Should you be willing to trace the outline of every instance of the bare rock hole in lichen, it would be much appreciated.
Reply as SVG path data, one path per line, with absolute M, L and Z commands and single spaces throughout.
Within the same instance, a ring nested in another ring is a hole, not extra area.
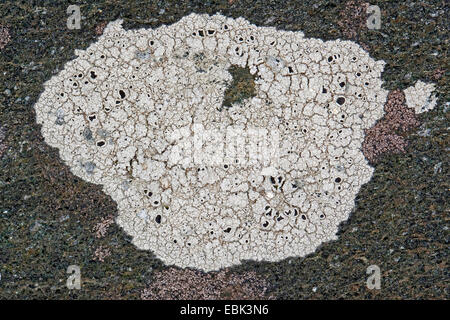
M 233 104 L 241 102 L 245 100 L 256 96 L 255 83 L 255 76 L 250 73 L 250 69 L 248 67 L 244 68 L 234 65 L 233 65 L 227 70 L 231 75 L 233 79 L 232 81 L 225 91 L 224 96 L 223 102 L 220 111 L 224 108 L 230 108 Z

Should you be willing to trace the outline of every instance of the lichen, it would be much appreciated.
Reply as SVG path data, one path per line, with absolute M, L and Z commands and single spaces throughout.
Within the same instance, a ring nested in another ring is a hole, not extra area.
M 149 287 L 142 291 L 141 298 L 145 300 L 216 300 L 220 299 L 229 300 L 262 300 L 274 298 L 266 294 L 268 287 L 267 280 L 253 272 L 248 272 L 241 274 L 234 274 L 227 270 L 223 270 L 217 273 L 203 273 L 196 270 L 170 268 L 163 271 L 156 272 L 153 280 Z
M 0 126 L 0 158 L 2 157 L 4 153 L 7 149 L 8 148 L 5 142 L 6 134 L 6 129 L 2 126 Z
M 362 29 L 366 28 L 366 25 L 368 16 L 366 12 L 368 7 L 369 7 L 369 3 L 361 0 L 351 0 L 346 2 L 344 7 L 339 13 L 340 18 L 337 23 L 342 32 L 345 37 L 349 39 L 353 39 L 357 37 Z
M 404 90 L 405 97 L 407 106 L 414 109 L 416 113 L 422 113 L 431 110 L 435 107 L 437 103 L 437 99 L 432 93 L 435 89 L 435 85 L 431 83 L 426 83 L 421 81 L 417 81 L 415 85 L 408 88 Z
M 11 41 L 11 37 L 9 32 L 9 28 L 0 24 L 0 50 L 1 50 Z
M 384 108 L 385 112 L 384 117 L 377 122 L 374 126 L 366 131 L 365 139 L 362 146 L 364 154 L 369 161 L 376 163 L 383 155 L 404 153 L 408 144 L 407 141 L 401 134 L 418 127 L 420 123 L 413 109 L 406 106 L 405 95 L 401 90 L 396 90 L 389 93 L 387 101 Z
M 365 132 L 383 116 L 387 91 L 381 88 L 384 62 L 374 60 L 354 42 L 337 40 L 331 41 L 304 38 L 303 33 L 254 26 L 242 18 L 191 14 L 174 24 L 153 29 L 123 30 L 120 20 L 109 24 L 97 41 L 84 51 L 76 50 L 78 58 L 67 63 L 61 72 L 46 82 L 44 91 L 35 106 L 38 123 L 42 124 L 42 133 L 47 143 L 59 149 L 61 158 L 69 165 L 73 173 L 87 181 L 103 185 L 103 189 L 118 205 L 117 223 L 129 234 L 137 248 L 152 251 L 167 264 L 210 271 L 252 260 L 278 261 L 290 256 L 304 256 L 315 251 L 322 242 L 335 240 L 339 224 L 348 218 L 361 185 L 369 181 L 373 172 L 361 150 Z M 249 69 L 255 90 L 242 99 L 230 101 L 231 108 L 222 108 L 226 92 L 233 80 L 230 68 Z M 234 149 L 236 140 L 243 149 Z M 273 147 L 266 148 L 266 141 Z

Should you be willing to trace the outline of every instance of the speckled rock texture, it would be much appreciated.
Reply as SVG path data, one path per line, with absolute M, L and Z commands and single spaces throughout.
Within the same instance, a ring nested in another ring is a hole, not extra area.
M 58 151 L 44 143 L 32 106 L 36 103 L 46 81 L 61 70 L 66 62 L 75 59 L 74 49 L 85 49 L 97 39 L 105 22 L 123 18 L 125 29 L 155 28 L 163 24 L 170 24 L 193 12 L 213 14 L 218 13 L 234 18 L 243 17 L 255 25 L 303 32 L 305 36 L 324 40 L 347 39 L 355 41 L 368 51 L 372 59 L 386 61 L 382 76 L 383 88 L 388 91 L 401 90 L 414 86 L 418 80 L 436 84 L 437 105 L 434 109 L 417 117 L 419 128 L 399 133 L 408 143 L 403 152 L 384 156 L 376 163 L 372 179 L 360 189 L 350 218 L 339 226 L 338 240 L 322 244 L 315 253 L 301 258 L 290 258 L 277 262 L 244 261 L 241 265 L 229 269 L 227 274 L 264 279 L 264 296 L 280 299 L 448 299 L 448 177 L 448 69 L 448 4 L 442 1 L 412 2 L 394 2 L 374 1 L 369 3 L 381 7 L 382 21 L 381 30 L 368 30 L 362 23 L 351 27 L 355 32 L 344 32 L 345 26 L 340 20 L 348 8 L 345 1 L 225 1 L 163 1 L 136 5 L 135 1 L 79 2 L 83 18 L 80 30 L 68 30 L 66 24 L 68 3 L 52 1 L 7 1 L 0 4 L 0 25 L 7 26 L 10 39 L 0 51 L 1 78 L 0 89 L 0 145 L 2 152 L 0 160 L 0 298 L 17 299 L 141 299 L 144 289 L 160 286 L 157 275 L 170 269 L 149 251 L 138 250 L 123 230 L 107 220 L 117 218 L 117 208 L 112 199 L 104 194 L 99 186 L 85 182 L 72 174 L 59 158 Z M 82 290 L 69 290 L 65 287 L 68 265 L 79 265 L 81 269 Z M 381 290 L 369 290 L 366 286 L 366 268 L 374 263 L 381 268 Z

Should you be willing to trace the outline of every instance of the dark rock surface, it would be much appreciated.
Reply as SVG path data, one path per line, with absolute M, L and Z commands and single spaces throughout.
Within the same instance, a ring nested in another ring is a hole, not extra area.
M 204 0 L 192 1 L 55 1 L 7 1 L 0 2 L 0 24 L 8 28 L 11 39 L 0 52 L 0 299 L 109 299 L 113 298 L 138 299 L 151 281 L 154 271 L 167 268 L 152 253 L 138 250 L 131 244 L 128 236 L 113 222 L 100 238 L 95 235 L 99 222 L 117 214 L 115 203 L 96 186 L 75 177 L 61 161 L 56 150 L 45 144 L 35 121 L 33 106 L 43 89 L 42 84 L 60 70 L 66 62 L 74 58 L 74 48 L 85 48 L 95 40 L 103 22 L 123 18 L 125 28 L 152 27 L 175 22 L 183 16 L 192 12 L 213 14 L 217 12 L 236 18 L 242 16 L 257 25 L 304 32 L 306 37 L 318 37 L 325 40 L 343 38 L 351 34 L 339 20 L 347 14 L 345 1 Z M 378 163 L 372 180 L 362 188 L 356 200 L 356 206 L 349 220 L 341 226 L 338 240 L 321 246 L 316 253 L 303 258 L 290 258 L 277 263 L 246 262 L 229 270 L 234 273 L 254 271 L 270 283 L 269 294 L 279 299 L 448 299 L 450 279 L 448 264 L 449 242 L 449 170 L 448 104 L 449 98 L 448 58 L 449 6 L 447 1 L 373 1 L 369 4 L 380 6 L 382 17 L 381 30 L 372 30 L 362 27 L 353 39 L 366 48 L 373 58 L 385 60 L 384 87 L 389 90 L 404 89 L 419 80 L 437 83 L 438 106 L 434 110 L 419 117 L 422 125 L 407 137 L 409 144 L 405 154 L 388 156 Z M 66 289 L 67 267 L 74 264 L 81 266 L 82 290 Z M 374 263 L 381 268 L 381 290 L 369 290 L 366 286 L 366 268 Z M 68 30 L 66 9 L 71 4 L 80 5 L 82 17 L 81 30 Z M 110 254 L 102 262 L 94 256 L 98 248 L 108 249 Z

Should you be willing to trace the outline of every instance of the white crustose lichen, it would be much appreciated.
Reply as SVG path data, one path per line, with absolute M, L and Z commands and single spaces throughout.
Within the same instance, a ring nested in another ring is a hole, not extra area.
M 304 256 L 315 251 L 321 243 L 335 239 L 339 224 L 348 218 L 361 185 L 369 181 L 373 172 L 361 150 L 365 130 L 382 117 L 387 91 L 381 88 L 384 62 L 374 60 L 354 42 L 308 39 L 300 32 L 281 31 L 268 27 L 258 27 L 241 18 L 192 14 L 175 23 L 155 29 L 123 30 L 121 21 L 110 22 L 101 37 L 86 50 L 76 50 L 77 58 L 67 63 L 62 71 L 44 84 L 45 89 L 35 107 L 38 123 L 42 125 L 42 134 L 48 144 L 59 149 L 61 157 L 76 175 L 87 181 L 102 185 L 104 190 L 118 205 L 117 223 L 130 235 L 137 248 L 153 251 L 166 264 L 211 271 L 237 264 L 243 260 L 278 261 L 291 256 Z M 213 163 L 207 160 L 208 148 L 201 149 L 204 164 L 192 160 L 182 151 L 196 144 L 194 125 L 210 132 L 227 132 L 228 128 L 240 128 L 243 133 L 254 127 L 279 134 L 279 143 L 276 150 L 276 166 L 261 162 L 243 163 L 227 157 Z M 226 108 L 222 106 L 225 91 L 233 79 L 228 70 L 233 65 L 248 69 L 254 77 L 255 96 Z

